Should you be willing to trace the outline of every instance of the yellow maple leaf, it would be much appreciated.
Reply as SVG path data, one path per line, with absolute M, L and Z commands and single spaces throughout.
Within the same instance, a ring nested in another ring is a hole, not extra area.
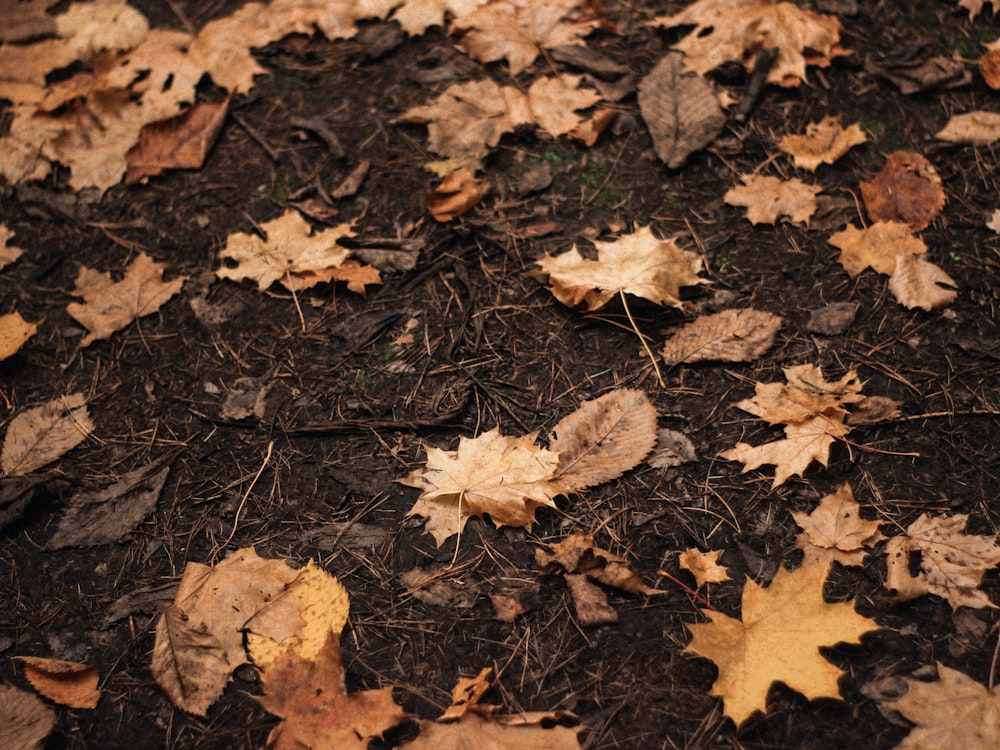
M 842 643 L 860 643 L 860 636 L 879 627 L 874 621 L 856 613 L 851 602 L 827 603 L 823 596 L 823 587 L 828 571 L 828 565 L 805 564 L 791 573 L 781 567 L 766 589 L 751 580 L 747 581 L 742 595 L 741 620 L 716 611 L 703 610 L 710 623 L 687 625 L 693 637 L 685 650 L 712 660 L 720 672 L 710 693 L 723 699 L 725 712 L 738 726 L 755 712 L 765 710 L 768 691 L 773 683 L 780 682 L 810 698 L 840 698 L 837 682 L 843 671 L 823 658 L 818 648 Z
M 837 561 L 843 565 L 858 566 L 862 564 L 865 553 L 864 547 L 873 545 L 884 538 L 879 529 L 881 521 L 865 521 L 859 517 L 860 505 L 856 502 L 850 485 L 846 483 L 836 491 L 822 498 L 819 505 L 811 514 L 791 510 L 791 514 L 803 532 L 796 537 L 796 547 L 805 551 L 806 561 L 822 563 Z
M 747 207 L 746 218 L 754 224 L 763 223 L 775 223 L 780 217 L 785 216 L 793 223 L 808 224 L 810 218 L 817 208 L 816 195 L 823 190 L 820 186 L 808 185 L 795 178 L 785 181 L 775 177 L 756 175 L 740 175 L 744 185 L 731 188 L 724 196 L 724 201 L 730 205 Z
M 777 144 L 779 148 L 793 157 L 795 167 L 812 172 L 816 170 L 821 163 L 832 164 L 845 154 L 854 146 L 866 142 L 867 137 L 856 123 L 844 128 L 839 116 L 827 116 L 822 121 L 808 125 L 805 135 L 784 135 Z
M 718 550 L 703 552 L 695 548 L 690 548 L 683 551 L 679 557 L 679 566 L 692 573 L 699 588 L 707 583 L 720 583 L 731 580 L 725 567 L 718 563 L 718 559 L 724 550 Z
M 681 249 L 673 240 L 662 240 L 655 237 L 649 227 L 640 227 L 636 232 L 608 242 L 593 241 L 598 250 L 598 260 L 586 259 L 574 245 L 570 251 L 555 256 L 547 254 L 537 261 L 542 270 L 533 275 L 548 275 L 550 289 L 559 301 L 570 307 L 583 303 L 589 311 L 600 309 L 613 298 L 624 293 L 642 297 L 660 305 L 684 308 L 679 296 L 681 287 L 708 283 L 697 275 L 702 267 L 702 259 L 697 253 Z
M 876 221 L 866 228 L 860 229 L 853 226 L 849 226 L 829 237 L 828 242 L 841 250 L 839 262 L 851 277 L 855 277 L 869 267 L 879 273 L 888 275 L 894 272 L 897 257 L 902 254 L 915 255 L 926 253 L 928 248 L 911 230 L 906 224 L 894 221 Z

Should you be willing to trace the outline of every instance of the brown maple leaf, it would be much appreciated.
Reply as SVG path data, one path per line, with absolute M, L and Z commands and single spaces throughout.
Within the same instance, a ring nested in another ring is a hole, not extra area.
M 787 217 L 792 223 L 808 224 L 810 218 L 817 208 L 816 195 L 823 190 L 820 186 L 808 185 L 795 178 L 785 181 L 775 177 L 756 175 L 740 175 L 744 185 L 732 188 L 724 194 L 724 201 L 730 205 L 747 207 L 746 218 L 754 224 L 763 223 L 776 223 L 781 216 Z
M 925 157 L 917 153 L 900 151 L 890 154 L 883 168 L 871 182 L 861 181 L 860 186 L 868 215 L 874 221 L 898 221 L 906 223 L 915 231 L 925 229 L 940 213 L 946 201 L 941 179 L 936 170 Z
M 806 562 L 827 563 L 833 561 L 849 566 L 861 566 L 866 553 L 865 547 L 872 546 L 884 538 L 879 529 L 881 521 L 865 521 L 859 517 L 860 505 L 856 502 L 850 485 L 845 483 L 835 492 L 822 498 L 819 505 L 811 514 L 795 511 L 790 511 L 796 522 L 803 530 L 796 538 L 796 547 L 805 551 Z
M 816 170 L 821 163 L 832 164 L 845 154 L 854 146 L 866 142 L 867 137 L 857 124 L 852 124 L 846 128 L 842 127 L 840 116 L 827 116 L 822 121 L 808 125 L 805 135 L 784 135 L 777 144 L 779 148 L 793 157 L 795 167 L 812 172 Z
M 885 549 L 888 573 L 885 586 L 896 591 L 895 598 L 904 601 L 930 593 L 946 598 L 954 609 L 963 606 L 974 608 L 996 607 L 979 588 L 984 572 L 1000 564 L 1000 546 L 996 546 L 996 536 L 966 535 L 964 531 L 969 515 L 935 516 L 922 515 L 907 528 L 905 535 L 890 538 Z M 910 563 L 912 553 L 920 553 L 919 570 L 916 575 L 911 574 Z
M 687 624 L 693 638 L 685 650 L 712 660 L 720 673 L 710 693 L 723 699 L 724 713 L 739 725 L 757 711 L 765 711 L 768 691 L 774 682 L 781 682 L 810 699 L 826 697 L 840 699 L 837 681 L 844 672 L 824 659 L 819 648 L 840 643 L 859 643 L 862 635 L 880 627 L 872 620 L 857 614 L 851 602 L 826 603 L 822 593 L 829 566 L 808 563 L 791 572 L 780 568 L 769 586 L 765 589 L 748 579 L 742 595 L 741 618 L 735 619 L 717 611 L 702 610 L 711 622 L 702 624 Z

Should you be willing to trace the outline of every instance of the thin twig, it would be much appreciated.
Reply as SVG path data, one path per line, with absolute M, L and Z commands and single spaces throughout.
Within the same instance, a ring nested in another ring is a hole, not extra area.
M 294 284 L 289 269 L 286 269 L 286 274 L 287 286 L 291 294 L 295 308 L 299 317 L 302 331 L 303 334 L 307 333 L 307 328 L 302 309 L 298 299 L 294 288 Z
M 233 538 L 237 530 L 240 516 L 247 501 L 255 485 L 259 479 L 267 465 L 271 457 L 274 445 L 274 440 L 269 442 L 264 460 L 243 496 L 236 511 L 232 529 L 228 537 L 219 548 L 220 551 L 228 545 Z
M 718 612 L 716 608 L 696 591 L 669 573 L 660 569 L 659 574 L 679 586 L 707 608 L 713 611 Z
M 666 384 L 657 363 L 655 356 L 649 346 L 644 335 L 639 330 L 628 305 L 624 290 L 618 289 L 623 305 L 625 311 L 633 330 L 638 337 L 642 345 L 652 364 L 661 388 L 665 388 Z

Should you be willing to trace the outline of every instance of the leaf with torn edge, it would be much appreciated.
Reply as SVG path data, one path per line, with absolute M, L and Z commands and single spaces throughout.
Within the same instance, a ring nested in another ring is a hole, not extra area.
M 53 535 L 44 547 L 51 550 L 69 547 L 88 547 L 119 542 L 129 534 L 152 513 L 155 508 L 170 469 L 163 459 L 124 475 L 115 483 L 100 490 L 79 492 L 71 497 Z
M 41 406 L 18 413 L 9 424 L 0 455 L 0 467 L 7 476 L 21 476 L 51 463 L 79 444 L 93 431 L 94 427 L 88 413 L 84 395 L 77 393 L 55 399 Z
M 883 168 L 871 182 L 861 181 L 860 186 L 868 216 L 874 221 L 900 221 L 908 224 L 913 231 L 922 231 L 939 215 L 946 201 L 941 179 L 937 171 L 926 158 L 917 153 L 900 151 L 889 155 Z
M 166 264 L 154 262 L 146 253 L 139 253 L 125 271 L 121 282 L 113 281 L 110 273 L 102 273 L 81 265 L 72 294 L 84 299 L 83 303 L 70 303 L 66 309 L 71 316 L 87 328 L 89 332 L 80 342 L 80 348 L 84 348 L 94 341 L 108 338 L 115 332 L 124 328 L 139 318 L 155 313 L 180 290 L 187 277 L 183 275 L 168 282 L 162 279 Z
M 827 116 L 822 121 L 808 125 L 804 135 L 784 135 L 778 143 L 779 149 L 793 157 L 795 167 L 813 172 L 822 164 L 833 164 L 853 147 L 866 142 L 867 137 L 856 123 L 844 128 L 839 117 Z
M 549 445 L 551 451 L 558 453 L 557 479 L 568 492 L 574 492 L 615 479 L 639 464 L 655 446 L 657 433 L 657 411 L 643 391 L 618 389 L 593 400 L 584 402 L 577 410 L 563 418 L 553 427 Z
M 701 74 L 684 72 L 680 53 L 668 53 L 638 85 L 638 100 L 641 114 L 652 137 L 657 156 L 672 169 L 682 166 L 689 156 L 710 144 L 719 134 L 727 119 L 716 93 Z
M 702 268 L 702 259 L 697 253 L 681 249 L 673 240 L 661 240 L 655 237 L 649 227 L 640 227 L 635 233 L 623 236 L 613 242 L 593 241 L 598 250 L 598 260 L 586 259 L 574 245 L 569 251 L 555 256 L 547 254 L 536 261 L 542 270 L 529 273 L 533 275 L 548 275 L 550 290 L 559 301 L 571 308 L 583 303 L 588 311 L 598 310 L 616 296 L 625 293 L 644 298 L 660 305 L 684 308 L 679 296 L 681 287 L 707 283 L 706 279 L 697 277 Z
M 797 511 L 789 511 L 802 531 L 796 538 L 795 547 L 804 551 L 805 561 L 825 564 L 834 561 L 846 566 L 861 566 L 866 554 L 865 547 L 871 547 L 885 538 L 879 530 L 882 521 L 866 521 L 860 518 L 860 505 L 856 502 L 850 485 L 845 483 L 835 492 L 822 498 L 818 507 L 810 514 Z
M 668 365 L 706 361 L 748 362 L 761 357 L 772 345 L 783 320 L 780 316 L 750 308 L 724 310 L 714 314 L 699 317 L 690 323 L 674 330 L 672 337 L 666 341 L 661 356 Z
M 58 704 L 80 709 L 92 709 L 96 707 L 101 695 L 98 685 L 99 676 L 96 668 L 80 663 L 39 657 L 20 656 L 15 657 L 24 664 L 26 678 L 39 693 Z
M 37 331 L 38 323 L 27 323 L 18 312 L 0 315 L 0 360 L 4 360 L 16 353 Z
M 42 750 L 46 743 L 46 739 L 56 724 L 56 713 L 36 695 L 0 681 L 0 747 L 22 750 Z
M 865 67 L 868 72 L 884 77 L 898 86 L 902 94 L 907 95 L 928 91 L 940 91 L 965 86 L 972 82 L 973 77 L 965 62 L 959 59 L 942 56 L 936 56 L 924 59 L 889 61 L 883 63 L 868 62 Z
M 461 436 L 456 452 L 426 446 L 427 460 L 424 468 L 415 470 L 398 482 L 422 490 L 420 497 L 407 514 L 427 517 L 426 532 L 433 535 L 438 546 L 451 536 L 460 534 L 469 518 L 488 514 L 495 526 L 508 525 L 531 529 L 537 509 L 544 506 L 555 507 L 554 497 L 565 492 L 557 478 L 558 454 L 539 447 L 533 443 L 537 433 L 522 437 L 502 436 L 497 427 L 472 439 Z
M 829 566 L 808 563 L 791 572 L 780 567 L 767 589 L 748 579 L 743 590 L 740 620 L 716 611 L 701 610 L 711 622 L 687 625 L 693 637 L 685 650 L 713 661 L 719 670 L 710 694 L 723 698 L 724 711 L 738 726 L 757 711 L 765 711 L 768 692 L 773 683 L 781 682 L 809 699 L 824 698 L 841 699 L 837 682 L 844 672 L 823 657 L 819 649 L 839 643 L 860 643 L 860 636 L 879 627 L 875 621 L 857 614 L 851 602 L 827 603 L 822 594 Z
M 996 546 L 996 536 L 966 535 L 964 531 L 969 515 L 936 516 L 922 515 L 907 528 L 905 535 L 890 538 L 885 549 L 888 573 L 885 586 L 896 591 L 895 599 L 905 601 L 927 594 L 934 594 L 948 600 L 954 610 L 962 606 L 978 609 L 995 606 L 979 588 L 984 572 L 1000 564 L 1000 546 Z M 909 568 L 912 553 L 919 553 L 919 571 L 914 576 Z
M 679 557 L 679 566 L 692 573 L 699 588 L 707 583 L 721 583 L 731 580 L 725 567 L 718 563 L 718 559 L 724 550 L 718 550 L 703 552 L 695 548 L 689 548 L 681 553 Z
M 775 224 L 780 217 L 786 217 L 793 223 L 808 224 L 810 218 L 817 208 L 816 197 L 823 189 L 819 186 L 806 184 L 796 178 L 785 181 L 775 177 L 756 175 L 740 175 L 744 185 L 732 188 L 724 194 L 724 201 L 730 205 L 747 207 L 746 217 L 753 224 L 764 223 Z

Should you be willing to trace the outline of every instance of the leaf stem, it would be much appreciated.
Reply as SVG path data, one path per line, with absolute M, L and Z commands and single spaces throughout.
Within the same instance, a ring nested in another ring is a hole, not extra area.
M 660 370 L 655 356 L 649 346 L 644 335 L 639 330 L 628 305 L 624 290 L 619 289 L 619 294 L 626 314 L 634 332 L 635 332 L 641 343 L 652 364 L 661 388 L 665 388 L 666 384 Z
M 713 611 L 718 612 L 716 608 L 696 591 L 683 582 L 664 570 L 660 570 L 659 574 L 679 586 L 707 608 Z

